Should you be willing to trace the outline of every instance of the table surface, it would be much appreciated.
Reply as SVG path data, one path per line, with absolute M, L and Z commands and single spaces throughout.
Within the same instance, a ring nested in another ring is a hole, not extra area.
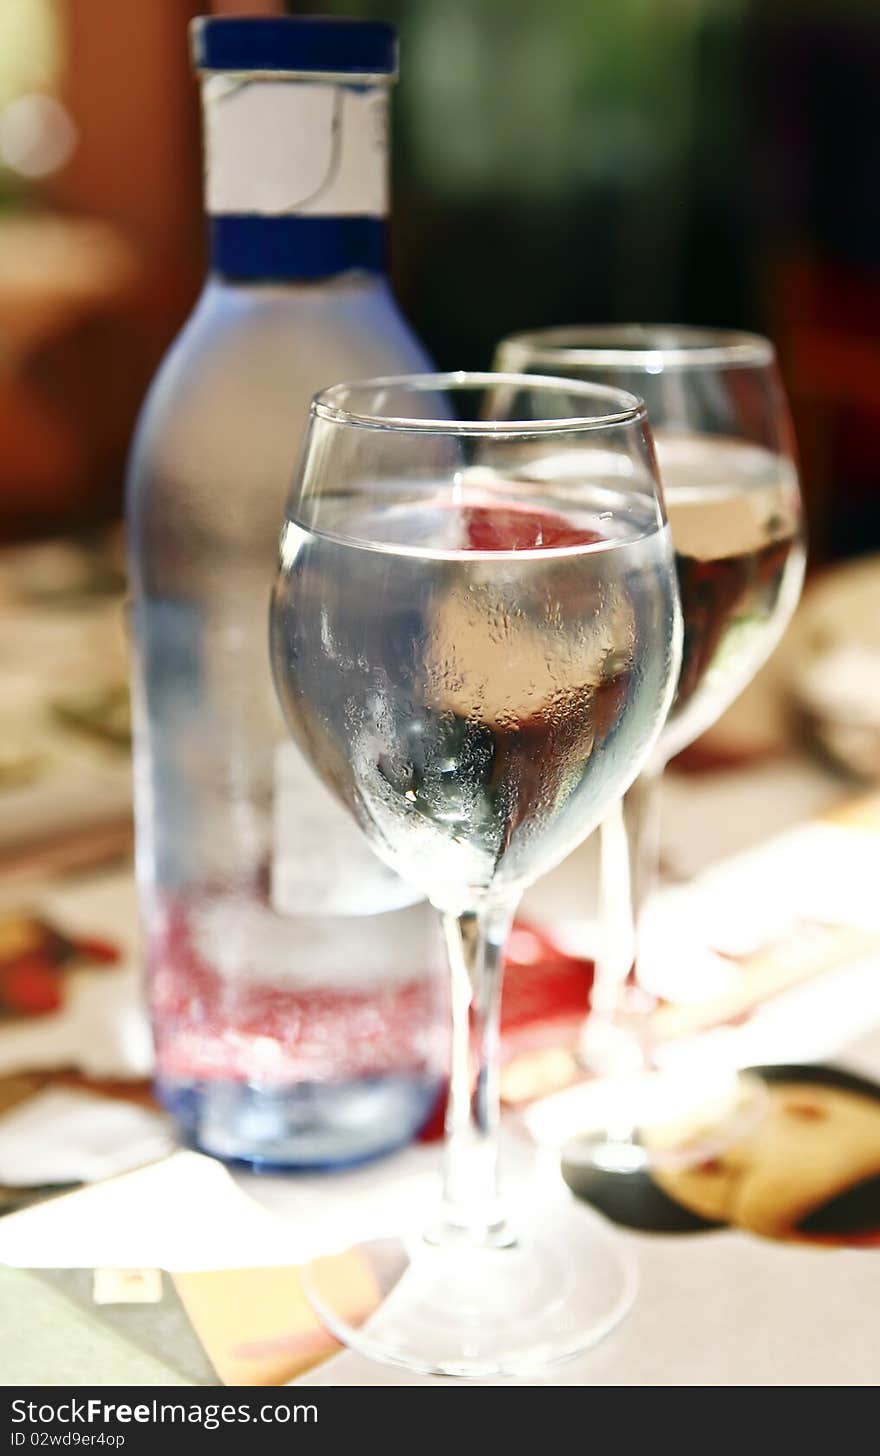
M 812 1249 L 763 1240 L 733 1230 L 688 1236 L 613 1231 L 632 1252 L 638 1269 L 639 1291 L 632 1311 L 599 1346 L 577 1359 L 523 1383 L 559 1385 L 625 1385 L 876 1384 L 880 1376 L 880 1255 L 877 1251 Z M 811 761 L 792 758 L 741 771 L 671 779 L 667 789 L 664 839 L 667 857 L 681 876 L 693 874 L 847 798 L 852 788 L 822 772 Z M 778 1042 L 778 1061 L 793 1061 L 831 1054 L 843 1065 L 880 1077 L 880 1001 L 872 986 L 851 1017 L 833 1000 L 828 1016 L 795 1018 Z M 294 1220 L 318 1217 L 327 1200 L 367 1204 L 394 1176 L 393 1165 L 378 1165 L 328 1185 L 323 1180 L 290 1181 L 238 1175 L 238 1185 L 264 1205 Z M 574 883 L 589 905 L 594 847 L 589 845 L 534 890 L 525 905 L 540 919 L 567 913 Z M 347 1350 L 297 1382 L 310 1385 L 450 1383 L 380 1365 Z M 436 1155 L 432 1149 L 412 1149 L 398 1164 L 435 1168 Z M 852 1041 L 853 1028 L 872 1023 L 878 1030 Z M 816 1021 L 824 1022 L 825 1048 L 815 1043 Z
M 633 1309 L 616 1330 L 589 1354 L 523 1384 L 595 1385 L 875 1384 L 880 1374 L 880 1259 L 876 1250 L 821 1249 L 775 1242 L 728 1230 L 692 1235 L 640 1234 L 613 1229 L 612 1234 L 630 1248 L 638 1265 L 639 1293 Z M 422 1198 L 437 1168 L 437 1146 L 416 1146 L 391 1159 L 351 1172 L 291 1178 L 234 1173 L 189 1152 L 77 1196 L 79 1215 L 50 1202 L 0 1221 L 0 1261 L 20 1267 L 157 1266 L 175 1268 L 291 1263 L 308 1256 L 333 1231 L 363 1231 Z M 678 875 L 685 878 L 851 796 L 851 788 L 806 760 L 792 758 L 718 775 L 671 779 L 668 796 L 666 852 Z M 754 1018 L 741 1048 L 742 1060 L 800 1061 L 827 1057 L 880 1079 L 880 964 L 861 965 L 856 977 L 825 976 L 779 1010 Z M 587 904 L 594 871 L 594 849 L 588 845 L 530 895 L 525 909 L 547 921 L 566 916 L 576 895 Z M 308 1385 L 446 1383 L 369 1362 L 352 1352 L 342 1352 L 300 1379 Z M 121 915 L 131 915 L 131 888 L 106 889 Z M 508 1128 L 514 1157 L 524 1143 Z M 136 1189 L 153 1188 L 153 1201 L 138 1199 Z M 551 1196 L 570 1198 L 560 1178 Z

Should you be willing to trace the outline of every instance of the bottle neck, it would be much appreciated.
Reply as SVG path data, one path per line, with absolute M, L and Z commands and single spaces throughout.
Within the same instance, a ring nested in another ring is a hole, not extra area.
M 327 278 L 352 269 L 385 272 L 387 264 L 388 165 L 388 86 L 367 78 L 272 76 L 209 74 L 203 81 L 206 210 L 208 214 L 211 270 L 240 280 L 269 281 Z

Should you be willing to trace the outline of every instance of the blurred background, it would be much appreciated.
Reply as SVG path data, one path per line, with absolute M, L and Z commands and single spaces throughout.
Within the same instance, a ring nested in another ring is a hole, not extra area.
M 813 1060 L 863 1035 L 878 1013 L 876 880 L 880 798 L 846 807 L 858 784 L 880 784 L 880 0 L 265 0 L 0 0 L 0 1111 L 72 1072 L 94 1090 L 148 1076 L 152 1055 L 143 1014 L 133 886 L 126 587 L 120 523 L 126 458 L 137 412 L 160 359 L 193 305 L 205 272 L 199 101 L 186 28 L 195 14 L 342 14 L 395 21 L 401 36 L 401 79 L 394 97 L 393 277 L 400 303 L 440 367 L 486 367 L 500 336 L 525 327 L 626 321 L 747 328 L 776 341 L 801 448 L 812 570 L 811 584 L 780 648 L 744 694 L 668 775 L 663 850 L 671 959 L 711 1018 L 768 1006 L 747 1054 L 753 1062 Z M 531 921 L 509 1025 L 529 1034 L 564 1003 L 578 1021 L 585 1003 L 584 964 L 557 953 L 558 926 L 594 915 L 595 850 L 589 843 L 525 909 Z M 43 1113 L 41 1138 L 51 1122 L 61 1163 L 28 1163 L 33 1186 L 71 1179 L 65 1123 Z M 856 835 L 845 852 L 812 829 L 830 811 Z M 525 1099 L 559 1073 L 556 1060 L 518 1092 Z M 169 655 L 169 682 L 186 679 L 187 650 Z M 780 994 L 805 982 L 803 1021 Z M 752 866 L 721 876 L 726 859 L 755 849 Z M 0 1126 L 0 1214 L 19 1194 L 6 1189 Z M 813 860 L 783 834 L 803 824 Z M 829 996 L 813 999 L 813 983 L 829 968 Z M 122 1138 L 131 1160 L 143 1146 L 136 1129 Z M 852 1065 L 877 1077 L 877 1050 Z M 190 1207 L 185 1189 L 166 1204 Z
M 441 366 L 484 366 L 499 335 L 516 327 L 567 322 L 633 320 L 740 326 L 770 333 L 779 345 L 803 456 L 814 563 L 880 547 L 880 87 L 880 6 L 876 0 L 509 0 L 313 0 L 291 10 L 391 18 L 401 31 L 402 72 L 395 103 L 394 275 L 403 305 Z M 110 521 L 119 513 L 125 454 L 133 422 L 152 370 L 195 298 L 203 268 L 197 92 L 189 65 L 186 24 L 196 13 L 280 13 L 283 0 L 239 0 L 211 5 L 182 0 L 2 0 L 0 33 L 0 540 L 24 540 Z

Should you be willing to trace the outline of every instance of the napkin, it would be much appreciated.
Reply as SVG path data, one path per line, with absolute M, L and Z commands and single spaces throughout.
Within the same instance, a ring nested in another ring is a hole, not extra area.
M 149 1108 L 64 1087 L 46 1088 L 0 1117 L 0 1184 L 12 1188 L 99 1181 L 166 1156 L 176 1145 L 171 1121 Z

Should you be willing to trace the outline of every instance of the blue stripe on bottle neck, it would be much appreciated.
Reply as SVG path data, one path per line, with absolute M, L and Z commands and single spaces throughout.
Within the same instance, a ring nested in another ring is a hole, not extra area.
M 382 273 L 387 272 L 387 219 L 362 216 L 331 217 L 294 215 L 280 217 L 249 214 L 220 214 L 209 217 L 210 256 L 211 270 L 228 277 L 256 281 L 324 278 L 353 269 Z

